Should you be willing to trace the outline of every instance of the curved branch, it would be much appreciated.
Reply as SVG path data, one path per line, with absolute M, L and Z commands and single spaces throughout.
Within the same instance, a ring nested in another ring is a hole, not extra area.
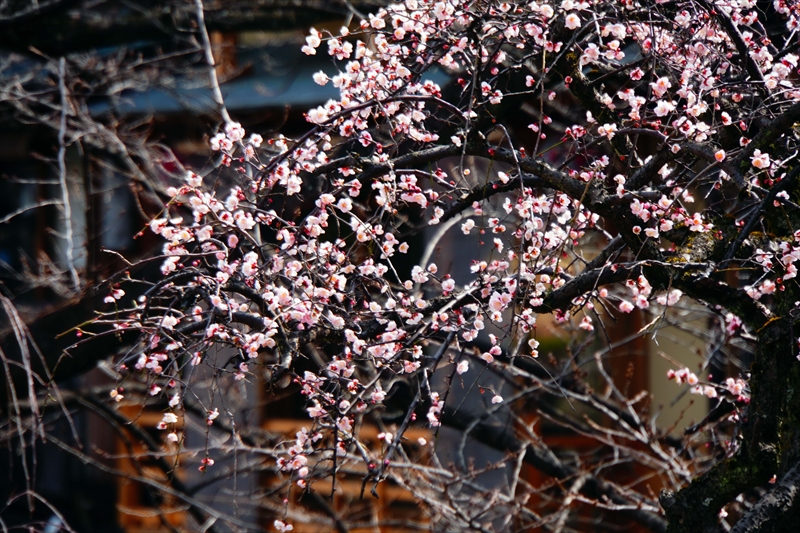
M 732 528 L 731 533 L 769 533 L 783 530 L 792 524 L 796 524 L 796 514 L 798 510 L 800 491 L 800 462 L 788 471 L 776 485 Z
M 705 0 L 699 0 L 699 4 L 713 17 L 717 19 L 722 27 L 726 30 L 728 37 L 734 42 L 738 53 L 745 66 L 745 69 L 753 80 L 761 83 L 765 82 L 764 76 L 755 60 L 751 56 L 748 49 L 748 46 L 738 28 L 726 11 L 717 6 L 711 4 Z
M 769 124 L 756 134 L 750 142 L 733 161 L 733 164 L 743 172 L 750 168 L 751 164 L 749 160 L 756 149 L 762 150 L 767 150 L 771 144 L 792 129 L 794 123 L 800 120 L 800 102 L 784 110 Z
M 712 164 L 716 165 L 730 176 L 740 190 L 745 187 L 745 181 L 737 165 L 729 161 L 717 162 L 714 151 L 709 146 L 691 142 L 677 143 L 678 151 L 659 150 L 650 160 L 637 170 L 633 174 L 626 182 L 626 189 L 634 191 L 651 182 L 663 166 L 679 158 L 684 151 L 688 152 Z

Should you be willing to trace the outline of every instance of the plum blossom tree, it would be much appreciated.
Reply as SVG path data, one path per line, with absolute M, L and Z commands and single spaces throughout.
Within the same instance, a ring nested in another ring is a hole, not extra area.
M 110 393 L 115 402 L 136 394 L 169 400 L 157 429 L 178 447 L 185 445 L 181 420 L 193 413 L 233 437 L 236 446 L 266 460 L 282 484 L 267 503 L 279 532 L 324 518 L 343 532 L 355 524 L 328 506 L 323 517 L 302 509 L 290 486 L 307 494 L 360 471 L 363 495 L 389 478 L 414 492 L 435 530 L 483 531 L 588 530 L 587 520 L 629 520 L 650 531 L 790 531 L 797 520 L 800 449 L 798 336 L 800 233 L 798 20 L 800 4 L 749 0 L 500 2 L 493 0 L 404 0 L 336 32 L 311 30 L 302 51 L 331 56 L 332 72 L 314 75 L 316 83 L 338 87 L 341 96 L 307 112 L 308 131 L 294 138 L 247 132 L 231 118 L 210 140 L 217 164 L 189 172 L 183 186 L 171 188 L 163 212 L 148 228 L 163 239 L 159 281 L 140 280 L 133 268 L 110 280 L 106 308 L 83 333 L 134 339 L 128 352 L 113 363 L 119 384 Z M 703 314 L 710 366 L 719 353 L 735 351 L 751 363 L 701 380 L 699 370 L 676 366 L 667 377 L 715 406 L 709 417 L 678 438 L 658 428 L 646 397 L 611 376 L 609 323 L 639 314 L 650 323 L 631 334 L 654 336 L 684 308 Z M 237 426 L 236 413 L 208 399 L 236 383 L 263 379 L 268 390 L 285 390 L 304 406 L 309 422 L 293 441 L 266 445 Z M 596 451 L 573 460 L 554 453 L 538 435 L 524 409 L 595 442 Z M 466 283 L 429 258 L 442 239 L 463 235 L 480 243 Z M 569 358 L 540 357 L 537 324 L 547 314 L 571 337 Z M 482 415 L 461 417 L 452 388 L 477 368 L 479 392 L 488 392 Z M 444 427 L 460 430 L 460 457 L 448 464 L 435 453 L 415 455 L 414 447 L 435 447 Z M 463 455 L 467 437 L 505 454 L 489 468 Z M 378 446 L 360 439 L 359 429 L 370 422 L 383 427 Z M 621 483 L 613 470 L 621 464 L 636 465 L 638 478 Z M 430 428 L 432 444 L 403 437 L 413 426 Z M 548 481 L 537 485 L 520 474 L 523 464 L 540 471 Z M 503 471 L 507 481 L 489 484 L 480 475 L 489 470 Z M 199 453 L 200 470 L 214 472 L 212 455 Z M 402 383 L 408 393 L 398 408 L 391 392 Z M 399 408 L 402 414 L 388 421 L 382 413 Z M 574 408 L 553 407 L 559 398 Z M 589 367 L 599 381 L 587 381 Z

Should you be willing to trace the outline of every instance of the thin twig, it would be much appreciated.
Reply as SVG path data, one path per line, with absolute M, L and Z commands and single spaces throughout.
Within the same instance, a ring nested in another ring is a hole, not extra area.
M 222 93 L 216 71 L 216 65 L 211 44 L 204 17 L 204 6 L 202 0 L 195 0 L 196 14 L 198 25 L 198 30 L 200 34 L 208 68 L 208 73 L 214 100 L 224 121 L 228 123 L 232 121 L 225 105 Z

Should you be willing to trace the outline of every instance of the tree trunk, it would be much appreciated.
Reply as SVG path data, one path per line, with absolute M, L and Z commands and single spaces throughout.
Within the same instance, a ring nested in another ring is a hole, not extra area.
M 773 318 L 757 332 L 758 344 L 755 360 L 751 369 L 751 400 L 744 414 L 736 442 L 732 443 L 730 456 L 675 495 L 662 493 L 661 501 L 668 517 L 670 533 L 691 533 L 719 531 L 717 516 L 721 508 L 739 494 L 754 487 L 763 486 L 768 492 L 757 505 L 736 526 L 736 531 L 796 531 L 797 524 L 795 520 L 797 505 L 794 487 L 798 478 L 797 466 L 800 453 L 800 367 L 795 355 L 796 337 L 791 318 Z

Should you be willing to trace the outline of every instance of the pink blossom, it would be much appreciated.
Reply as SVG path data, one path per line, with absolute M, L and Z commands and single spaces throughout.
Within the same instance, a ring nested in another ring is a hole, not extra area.
M 292 525 L 285 522 L 281 520 L 275 520 L 273 523 L 274 528 L 281 533 L 285 533 L 293 530 L 294 529 Z
M 577 13 L 572 12 L 567 15 L 565 19 L 565 25 L 569 30 L 574 30 L 580 27 L 581 21 Z
M 630 313 L 635 308 L 633 304 L 630 302 L 626 300 L 622 300 L 619 305 L 619 309 L 624 313 Z
M 672 85 L 667 77 L 660 77 L 657 81 L 650 84 L 652 88 L 653 92 L 657 98 L 661 98 L 665 93 Z
M 769 168 L 770 164 L 770 159 L 768 154 L 764 153 L 757 149 L 755 149 L 751 158 L 752 165 L 756 168 L 761 169 Z

